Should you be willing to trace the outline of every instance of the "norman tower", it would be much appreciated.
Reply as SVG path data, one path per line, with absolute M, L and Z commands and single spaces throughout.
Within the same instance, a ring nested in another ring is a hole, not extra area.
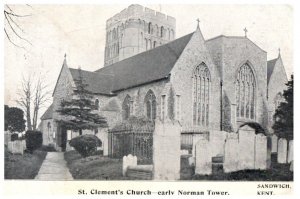
M 142 6 L 140 5 L 130 5 L 129 7 L 123 10 L 119 13 L 110 18 L 106 22 L 106 41 L 104 63 L 105 66 L 109 65 L 147 50 L 154 48 L 158 46 L 166 43 L 174 39 L 176 35 L 176 20 L 175 18 Z

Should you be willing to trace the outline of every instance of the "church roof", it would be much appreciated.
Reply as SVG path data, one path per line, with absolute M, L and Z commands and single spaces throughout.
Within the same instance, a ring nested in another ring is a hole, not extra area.
M 192 37 L 193 33 L 189 34 L 168 43 L 147 51 L 141 53 L 110 65 L 102 68 L 94 72 L 92 72 L 81 70 L 83 78 L 88 85 L 87 90 L 98 94 L 113 95 L 114 92 L 126 89 L 140 85 L 153 82 L 159 80 L 169 77 L 170 72 L 186 46 Z M 74 79 L 78 79 L 79 74 L 78 69 L 74 69 L 70 68 L 71 75 Z
M 51 119 L 52 119 L 53 111 L 53 105 L 52 103 L 41 117 L 40 119 L 42 120 Z
M 273 72 L 275 65 L 278 59 L 279 58 L 274 58 L 276 59 L 269 60 L 267 63 L 267 83 L 269 83 L 269 81 Z
M 158 80 L 163 79 L 169 76 L 170 72 L 186 46 L 192 37 L 193 33 L 189 34 L 163 45 L 128 58 L 108 66 L 102 68 L 94 72 L 104 75 L 113 75 L 113 87 L 112 91 L 118 91 L 151 82 Z
M 113 84 L 113 75 L 109 74 L 103 74 L 95 72 L 85 71 L 86 70 L 81 70 L 82 78 L 83 78 L 85 82 L 84 83 L 88 84 L 88 85 L 86 89 L 91 92 L 98 94 L 110 95 L 112 94 L 111 92 Z M 79 70 L 77 69 L 69 68 L 71 74 L 74 80 L 79 78 Z

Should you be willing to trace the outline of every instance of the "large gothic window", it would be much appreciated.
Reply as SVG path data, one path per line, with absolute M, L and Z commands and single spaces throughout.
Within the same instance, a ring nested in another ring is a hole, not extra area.
M 252 70 L 248 64 L 244 64 L 240 69 L 236 80 L 236 114 L 237 118 L 252 119 L 256 118 L 255 117 L 255 104 L 256 88 L 254 74 Z
M 152 120 L 155 120 L 156 116 L 156 98 L 152 90 L 149 90 L 146 95 L 145 98 L 145 107 L 147 119 L 148 118 Z
M 209 117 L 210 89 L 211 79 L 209 70 L 207 66 L 203 63 L 202 63 L 195 68 L 193 75 L 193 121 L 194 125 L 207 126 L 209 126 Z
M 130 96 L 128 95 L 127 95 L 124 100 L 123 103 L 122 107 L 123 111 L 123 119 L 125 120 L 129 118 L 132 112 L 132 108 L 133 102 Z

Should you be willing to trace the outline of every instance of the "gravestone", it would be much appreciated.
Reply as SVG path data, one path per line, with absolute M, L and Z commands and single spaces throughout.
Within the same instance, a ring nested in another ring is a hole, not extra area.
M 193 139 L 192 154 L 193 157 L 195 157 L 196 150 L 196 146 L 197 142 L 201 139 L 208 139 L 207 134 L 194 134 Z
M 26 149 L 26 140 L 22 140 L 23 151 L 24 150 Z
M 22 140 L 18 140 L 14 141 L 14 143 L 13 152 L 11 153 L 18 154 L 23 154 L 24 149 L 22 148 L 24 148 L 23 145 Z
M 282 138 L 280 138 L 278 142 L 278 151 L 277 162 L 280 163 L 287 163 L 287 140 Z
M 7 150 L 12 153 L 13 151 L 14 146 L 14 142 L 13 141 L 9 141 L 7 145 Z
M 158 118 L 155 122 L 155 129 L 153 135 L 153 174 L 154 180 L 176 180 L 180 179 L 180 157 L 181 159 L 180 150 L 180 140 L 181 130 L 178 121 L 172 121 L 168 119 L 165 120 L 163 124 Z
M 212 160 L 211 151 L 211 147 L 208 140 L 205 138 L 203 138 L 197 141 L 195 151 L 195 172 L 196 174 L 205 175 L 210 175 L 212 172 Z
M 130 153 L 128 156 L 124 156 L 123 159 L 122 170 L 123 176 L 126 176 L 126 173 L 129 166 L 137 166 L 137 158 L 136 156 L 132 156 Z
M 195 157 L 190 157 L 189 156 L 188 161 L 189 166 L 195 166 Z
M 224 156 L 224 152 L 225 142 L 227 136 L 227 132 L 223 131 L 221 131 L 211 130 L 209 136 L 209 140 L 212 147 L 211 148 L 211 152 L 213 157 L 216 156 Z
M 277 153 L 277 148 L 278 138 L 274 133 L 272 136 L 272 147 L 271 152 L 273 153 Z
M 239 150 L 238 139 L 237 134 L 233 133 L 229 133 L 225 143 L 224 156 L 224 165 L 223 163 L 224 172 L 227 173 L 235 171 L 237 171 L 239 167 L 239 153 L 238 155 Z
M 239 169 L 242 170 L 249 169 L 253 169 L 255 168 L 254 161 L 255 156 L 254 152 L 255 148 L 255 130 L 249 126 L 247 125 L 244 126 L 240 128 L 238 133 L 239 135 Z
M 264 170 L 268 169 L 267 168 L 267 137 L 262 134 L 257 134 L 255 137 L 255 169 Z
M 290 162 L 293 161 L 293 140 L 291 140 L 289 141 L 288 156 L 288 163 L 292 163 Z

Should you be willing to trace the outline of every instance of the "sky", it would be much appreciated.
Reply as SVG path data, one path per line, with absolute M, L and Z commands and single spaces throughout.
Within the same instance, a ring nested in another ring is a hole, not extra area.
M 52 93 L 66 53 L 68 66 L 72 68 L 78 68 L 79 66 L 84 70 L 88 70 L 93 71 L 103 67 L 104 59 L 105 35 L 105 24 L 107 19 L 130 5 L 128 4 L 122 4 L 118 5 L 8 5 L 18 14 L 30 14 L 30 16 L 18 19 L 18 23 L 23 30 L 22 37 L 26 38 L 32 45 L 25 41 L 15 37 L 11 38 L 16 44 L 26 49 L 18 48 L 11 44 L 4 35 L 4 103 L 11 106 L 17 106 L 16 101 L 18 98 L 17 92 L 21 87 L 22 78 L 30 76 L 37 77 L 42 75 L 44 83 L 48 85 L 48 90 Z M 205 39 L 209 39 L 218 35 L 235 36 L 244 36 L 243 28 L 247 27 L 247 37 L 267 52 L 268 61 L 277 57 L 279 47 L 288 77 L 293 73 L 293 7 L 286 5 L 179 5 L 174 4 L 162 5 L 142 5 L 172 16 L 176 18 L 176 37 L 178 38 L 195 31 L 197 24 L 196 18 L 200 18 L 200 28 Z M 39 117 L 51 103 L 51 100 L 41 110 Z M 7 28 L 7 23 L 3 25 Z

